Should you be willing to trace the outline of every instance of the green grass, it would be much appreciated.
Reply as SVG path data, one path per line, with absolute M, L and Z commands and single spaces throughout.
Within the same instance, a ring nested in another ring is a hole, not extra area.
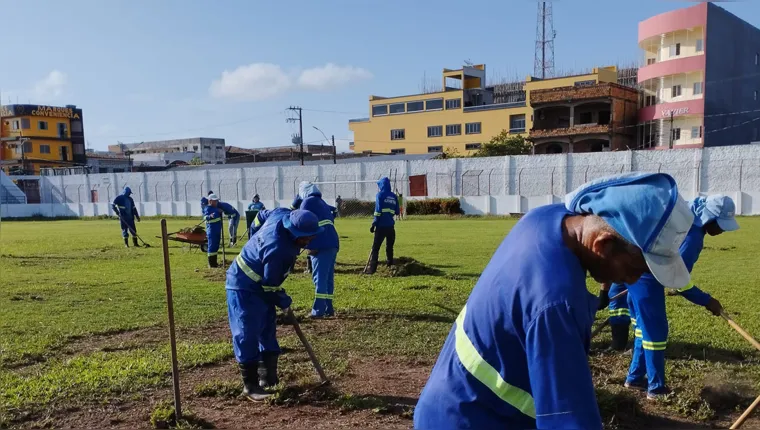
M 166 301 L 158 219 L 146 219 L 138 225 L 141 236 L 154 247 L 124 249 L 116 220 L 94 219 L 90 220 L 3 222 L 0 243 L 0 425 L 46 407 L 122 398 L 143 389 L 166 384 L 170 370 L 166 333 Z M 345 318 L 311 340 L 329 374 L 340 376 L 348 367 L 348 356 L 398 356 L 433 361 L 455 317 L 445 307 L 458 312 L 492 254 L 516 220 L 505 218 L 438 218 L 413 218 L 397 225 L 396 256 L 411 257 L 440 272 L 432 275 L 399 277 L 366 277 L 355 273 L 364 266 L 372 239 L 367 220 L 341 219 L 336 223 L 341 237 L 335 306 Z M 724 411 L 704 399 L 704 389 L 715 376 L 722 381 L 742 382 L 750 392 L 759 388 L 760 362 L 750 346 L 724 322 L 680 297 L 667 297 L 670 325 L 668 373 L 679 394 L 660 409 L 664 413 L 707 420 Z M 222 273 L 207 270 L 205 255 L 197 251 L 189 252 L 178 243 L 170 242 L 175 311 L 179 334 L 179 363 L 185 369 L 229 360 L 233 353 L 222 329 L 227 315 Z M 695 268 L 694 282 L 715 295 L 743 328 L 760 337 L 760 314 L 756 310 L 760 286 L 760 219 L 744 218 L 741 232 L 706 239 L 707 246 Z M 616 390 L 625 373 L 628 357 L 591 356 L 604 413 L 614 415 L 621 404 L 628 405 L 630 399 Z M 290 276 L 285 285 L 301 315 L 310 307 L 314 287 L 306 274 Z M 286 376 L 314 378 L 308 362 L 297 362 L 282 368 Z M 235 391 L 228 383 L 218 381 L 197 389 L 200 396 Z M 346 396 L 343 408 L 383 408 L 373 400 Z M 196 224 L 193 220 L 171 219 L 169 232 Z M 281 343 L 284 348 L 300 349 L 297 338 L 285 335 Z M 215 336 L 198 329 L 211 326 L 218 327 Z M 320 325 L 304 322 L 304 330 L 318 330 Z M 239 247 L 226 256 L 230 261 Z M 130 339 L 130 333 L 145 334 Z M 597 345 L 609 338 L 603 335 Z M 597 289 L 591 280 L 588 288 Z

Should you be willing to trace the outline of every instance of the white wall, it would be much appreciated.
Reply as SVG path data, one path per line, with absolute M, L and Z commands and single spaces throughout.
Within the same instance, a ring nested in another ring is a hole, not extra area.
M 333 164 L 298 166 L 228 167 L 217 169 L 175 170 L 163 172 L 100 174 L 42 177 L 41 198 L 44 204 L 22 209 L 15 205 L 3 207 L 4 216 L 22 216 L 15 213 L 47 214 L 65 212 L 78 216 L 110 213 L 110 203 L 125 186 L 130 186 L 139 210 L 146 215 L 199 215 L 199 198 L 212 190 L 242 211 L 256 192 L 268 207 L 289 206 L 300 182 L 305 180 L 323 182 L 358 181 L 373 181 L 388 175 L 405 196 L 409 197 L 408 176 L 425 175 L 429 197 L 461 197 L 463 207 L 468 214 L 498 214 L 521 213 L 537 206 L 560 200 L 564 195 L 586 182 L 603 176 L 630 171 L 664 172 L 672 175 L 678 183 L 681 194 L 688 199 L 700 194 L 721 192 L 733 196 L 741 214 L 760 214 L 760 146 L 743 145 L 698 149 L 688 149 L 476 158 L 413 161 L 361 161 Z M 339 195 L 344 199 L 373 200 L 377 187 L 371 183 L 344 183 L 320 185 L 326 200 L 332 201 Z M 97 202 L 90 202 L 92 189 L 97 191 Z M 61 205 L 54 209 L 49 204 Z

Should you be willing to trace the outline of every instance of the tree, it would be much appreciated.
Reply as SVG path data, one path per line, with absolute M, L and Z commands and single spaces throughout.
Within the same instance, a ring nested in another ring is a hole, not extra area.
M 488 142 L 483 145 L 472 157 L 487 157 L 513 155 L 525 155 L 531 153 L 531 144 L 525 140 L 525 138 L 519 135 L 515 135 L 511 136 L 507 130 L 502 130 L 499 134 L 495 136 Z
M 196 166 L 206 164 L 200 159 L 202 158 L 195 156 L 197 157 L 193 157 L 189 162 L 190 165 L 192 165 Z

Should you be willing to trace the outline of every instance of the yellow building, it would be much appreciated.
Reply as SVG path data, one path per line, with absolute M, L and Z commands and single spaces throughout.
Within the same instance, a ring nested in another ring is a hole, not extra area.
M 85 144 L 81 109 L 71 105 L 60 107 L 16 104 L 14 105 L 0 106 L 0 167 L 5 172 L 11 174 L 40 174 L 40 168 L 69 167 L 76 165 L 86 165 Z
M 526 137 L 533 124 L 533 110 L 529 104 L 531 90 L 535 90 L 605 82 L 617 82 L 617 67 L 596 68 L 589 74 L 541 80 L 530 76 L 523 82 L 486 86 L 486 65 L 475 65 L 456 70 L 443 69 L 443 91 L 405 96 L 391 97 L 370 96 L 369 104 L 370 118 L 349 120 L 349 129 L 355 134 L 351 149 L 356 152 L 407 154 L 435 153 L 450 149 L 463 155 L 474 151 L 504 130 L 510 133 Z

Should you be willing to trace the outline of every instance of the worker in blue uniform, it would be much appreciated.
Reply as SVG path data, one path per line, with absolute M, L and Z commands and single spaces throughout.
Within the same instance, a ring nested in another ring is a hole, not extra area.
M 654 278 L 648 274 L 641 277 L 638 282 L 626 286 L 628 290 L 628 300 L 635 337 L 632 359 L 625 385 L 626 387 L 647 392 L 647 399 L 656 400 L 671 393 L 666 384 L 665 375 L 665 355 L 669 330 L 665 302 L 665 288 Z M 704 246 L 705 235 L 716 236 L 724 232 L 737 230 L 739 226 L 734 216 L 735 204 L 731 198 L 723 195 L 711 195 L 707 197 L 698 197 L 690 204 L 695 217 L 694 222 L 686 238 L 680 247 L 680 254 L 686 265 L 687 269 L 691 272 Z M 716 316 L 720 316 L 723 309 L 719 301 L 693 284 L 689 283 L 678 289 L 678 293 L 693 303 L 704 307 Z
M 221 242 L 222 224 L 222 218 L 223 214 L 221 210 L 217 205 L 219 199 L 214 193 L 208 196 L 209 203 L 204 209 L 203 218 L 206 223 L 208 267 L 212 268 L 218 267 L 218 250 Z
M 136 219 L 139 223 L 141 221 L 136 205 L 131 197 L 132 192 L 130 187 L 126 186 L 121 194 L 115 198 L 112 204 L 112 210 L 116 213 L 120 220 L 120 226 L 125 247 L 129 247 L 129 236 L 131 232 L 133 244 L 136 248 L 140 246 L 138 242 L 135 221 Z
M 417 429 L 507 428 L 514 429 L 603 429 L 587 357 L 598 299 L 585 288 L 587 271 L 597 282 L 633 282 L 650 270 L 663 284 L 673 287 L 689 283 L 689 274 L 677 251 L 693 220 L 688 204 L 678 196 L 675 180 L 670 175 L 633 173 L 604 178 L 586 184 L 567 196 L 564 204 L 547 205 L 530 211 L 513 227 L 483 272 L 449 334 L 415 410 L 413 426 Z
M 391 190 L 390 178 L 384 177 L 377 182 L 379 191 L 376 195 L 374 218 L 370 230 L 374 235 L 374 239 L 370 256 L 370 263 L 365 274 L 374 274 L 377 268 L 380 248 L 383 242 L 386 241 L 386 263 L 388 267 L 393 266 L 394 246 L 396 237 L 394 216 L 399 216 L 399 206 L 397 196 Z
M 228 231 L 230 239 L 230 243 L 229 246 L 232 247 L 236 245 L 237 239 L 237 231 L 240 220 L 240 214 L 233 206 L 228 203 L 222 201 L 218 201 L 213 203 L 219 208 L 228 219 Z
M 207 198 L 206 197 L 202 197 L 200 201 L 201 211 L 202 215 L 204 211 L 206 206 L 208 206 L 209 203 Z
M 260 200 L 260 196 L 257 194 L 255 194 L 252 199 L 252 201 L 248 206 L 247 210 L 250 211 L 261 211 L 265 209 L 266 209 L 264 205 Z
M 264 401 L 269 395 L 264 389 L 278 384 L 277 363 L 280 351 L 276 336 L 276 306 L 287 312 L 292 300 L 281 286 L 292 269 L 300 250 L 323 231 L 313 213 L 302 210 L 275 209 L 254 237 L 248 241 L 226 273 L 226 289 L 229 321 L 235 358 L 239 365 L 244 385 L 243 394 L 253 401 Z
M 334 225 L 334 208 L 322 200 L 322 194 L 316 185 L 308 182 L 302 182 L 299 186 L 299 195 L 302 199 L 301 210 L 307 210 L 315 214 L 319 220 L 319 226 L 324 227 L 325 232 L 309 244 L 307 248 L 312 267 L 312 275 L 316 292 L 311 314 L 314 319 L 334 315 L 333 299 L 334 295 L 334 268 L 339 248 L 339 238 Z

